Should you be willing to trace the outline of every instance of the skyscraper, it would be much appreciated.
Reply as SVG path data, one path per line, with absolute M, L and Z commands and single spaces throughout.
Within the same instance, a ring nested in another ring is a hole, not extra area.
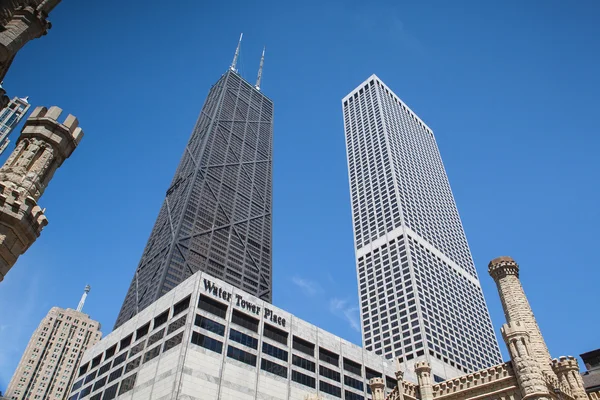
M 30 106 L 26 98 L 22 98 L 14 97 L 5 108 L 0 111 L 0 155 L 2 154 L 8 145 L 9 141 L 8 137 L 12 131 L 18 124 L 28 110 Z
M 200 269 L 264 300 L 271 302 L 271 226 L 273 103 L 259 90 L 260 76 L 255 87 L 242 78 L 235 69 L 239 46 L 231 68 L 211 88 L 171 184 L 123 304 L 115 326 L 119 326 Z
M 373 75 L 342 99 L 350 184 L 363 338 L 364 347 L 388 358 L 396 357 L 410 369 L 417 360 L 430 360 L 436 381 L 502 362 L 499 349 L 480 284 L 449 183 L 432 130 L 376 76 Z
M 77 310 L 54 307 L 47 314 L 33 334 L 8 386 L 5 397 L 12 400 L 31 399 L 57 400 L 66 399 L 70 391 L 78 366 L 85 351 L 100 340 L 101 335 L 99 322 L 93 320 L 81 311 L 89 289 L 87 285 Z

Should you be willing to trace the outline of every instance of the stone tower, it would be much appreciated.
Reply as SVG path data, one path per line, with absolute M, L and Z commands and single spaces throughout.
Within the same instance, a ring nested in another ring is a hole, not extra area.
M 19 258 L 37 238 L 44 226 L 48 223 L 43 210 L 38 206 L 37 202 L 55 173 L 65 159 L 69 157 L 75 149 L 83 136 L 83 131 L 78 125 L 78 120 L 72 115 L 68 115 L 62 123 L 57 121 L 63 111 L 55 105 L 49 109 L 37 106 L 25 123 L 20 136 L 12 153 L 0 170 L 0 282 Z
M 501 329 L 502 335 L 509 351 L 515 373 L 523 398 L 535 400 L 545 400 L 551 398 L 542 370 L 537 360 L 532 356 L 530 335 L 526 328 L 524 323 L 520 321 L 513 321 L 503 325 Z
M 42 36 L 46 34 L 51 25 L 47 18 L 48 14 L 60 3 L 60 0 L 2 0 L 0 3 L 0 25 L 2 28 L 0 31 L 0 81 L 3 80 L 16 54 L 25 44 L 31 40 Z
M 554 359 L 552 362 L 552 367 L 560 383 L 570 388 L 574 398 L 578 400 L 584 400 L 589 399 L 584 387 L 584 383 L 580 372 L 577 360 L 571 356 L 563 356 L 558 359 Z
M 532 311 L 519 279 L 519 266 L 511 257 L 503 256 L 495 259 L 490 262 L 488 268 L 489 273 L 496 283 L 505 315 L 506 320 L 509 325 L 514 322 L 520 322 L 524 327 L 529 337 L 531 357 L 538 362 L 541 369 L 549 376 L 554 375 L 551 365 L 551 358 L 548 350 Z
M 431 365 L 426 361 L 422 361 L 415 363 L 415 371 L 417 376 L 419 387 L 420 396 L 420 400 L 433 400 L 433 383 L 431 373 Z
M 385 384 L 383 379 L 377 377 L 375 378 L 370 379 L 369 384 L 370 387 L 372 392 L 372 400 L 385 400 Z

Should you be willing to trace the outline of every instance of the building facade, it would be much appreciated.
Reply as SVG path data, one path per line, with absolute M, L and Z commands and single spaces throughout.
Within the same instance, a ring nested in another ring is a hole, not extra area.
M 22 98 L 14 97 L 5 108 L 0 111 L 0 155 L 5 151 L 10 141 L 8 137 L 12 131 L 18 124 L 25 115 L 30 107 L 27 98 Z
M 37 202 L 47 187 L 55 172 L 72 153 L 84 135 L 76 117 L 69 114 L 62 122 L 58 121 L 63 111 L 54 105 L 48 109 L 44 107 L 37 107 L 31 114 L 25 123 L 14 150 L 0 169 L 0 280 L 1 282 L 17 260 L 35 241 L 48 222 L 43 209 L 38 206 Z
M 74 380 L 77 375 L 78 367 L 85 351 L 99 341 L 101 337 L 100 326 L 99 322 L 93 320 L 87 315 L 76 310 L 53 307 L 42 321 L 32 336 L 5 393 L 5 398 L 13 400 L 32 400 L 36 399 L 51 400 L 59 400 L 66 399 Z
M 365 400 L 371 396 L 368 381 L 374 377 L 384 379 L 389 394 L 397 384 L 394 361 L 378 356 L 312 325 L 271 304 L 205 272 L 198 272 L 170 292 L 113 331 L 84 355 L 69 400 L 132 400 L 203 399 L 218 400 L 303 400 L 307 395 L 317 394 L 323 399 Z M 407 372 L 407 379 L 416 381 L 416 374 Z
M 500 257 L 491 261 L 488 268 L 490 274 L 496 283 L 507 321 L 500 329 L 510 356 L 510 361 L 438 383 L 432 379 L 432 368 L 428 361 L 418 361 L 413 367 L 418 383 L 407 382 L 404 378 L 405 370 L 401 367 L 396 373 L 398 384 L 391 393 L 386 394 L 380 390 L 384 383 L 378 378 L 370 380 L 370 385 L 373 392 L 373 400 L 432 400 L 436 399 L 453 400 L 475 399 L 498 400 L 597 400 L 597 393 L 586 394 L 577 360 L 570 356 L 551 360 L 544 340 L 519 280 L 519 266 L 511 257 Z
M 118 327 L 198 271 L 205 271 L 267 301 L 271 301 L 271 227 L 273 104 L 262 92 L 246 81 L 232 68 L 223 75 L 210 91 L 182 157 L 132 281 L 115 325 Z
M 600 399 L 600 349 L 595 349 L 597 350 L 590 351 L 580 355 L 580 356 L 583 361 L 586 368 L 586 371 L 582 373 L 582 377 L 585 389 L 591 399 L 596 400 Z
M 448 180 L 432 130 L 376 76 L 373 75 L 342 99 L 351 196 L 360 304 L 364 347 L 390 359 L 396 358 L 410 369 L 418 361 L 431 359 L 434 378 L 439 380 L 493 365 L 502 360 L 483 294 Z

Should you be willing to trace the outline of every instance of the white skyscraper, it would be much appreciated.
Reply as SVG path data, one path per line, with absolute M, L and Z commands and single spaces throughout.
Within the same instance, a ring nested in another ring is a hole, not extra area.
M 409 370 L 417 360 L 428 359 L 432 364 L 434 377 L 437 381 L 501 363 L 500 352 L 462 225 L 432 130 L 417 116 L 376 76 L 372 76 L 342 99 L 348 162 L 364 347 L 388 358 L 397 358 Z

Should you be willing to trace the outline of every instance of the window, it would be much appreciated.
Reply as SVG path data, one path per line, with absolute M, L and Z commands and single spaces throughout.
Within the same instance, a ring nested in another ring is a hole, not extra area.
M 388 376 L 386 376 L 386 386 L 391 390 L 393 390 L 397 385 L 397 380 Z
M 228 345 L 227 356 L 233 359 L 240 361 L 249 365 L 256 366 L 257 356 Z
M 139 366 L 141 361 L 141 357 L 139 357 L 134 360 L 130 362 L 126 365 L 125 372 L 126 373 L 127 373 L 135 369 Z
M 341 398 L 341 388 L 335 386 L 323 381 L 319 381 L 319 389 L 324 392 L 333 395 L 333 396 Z
M 164 352 L 165 352 L 173 348 L 178 345 L 182 342 L 183 334 L 183 332 L 178 333 L 180 334 L 175 335 L 168 339 L 164 342 L 163 351 Z
M 292 357 L 292 364 L 304 369 L 308 370 L 312 372 L 315 372 L 315 363 L 313 362 L 293 354 Z
M 267 354 L 271 356 L 287 362 L 288 360 L 288 352 L 271 345 L 269 343 L 263 342 L 262 350 L 264 354 Z
M 225 327 L 224 325 L 207 318 L 200 315 L 196 315 L 195 321 L 195 325 L 214 333 L 219 334 L 217 335 L 223 336 L 225 331 Z
M 346 371 L 353 373 L 357 375 L 362 376 L 362 368 L 360 364 L 350 360 L 343 358 L 343 366 Z
M 119 391 L 119 395 L 120 395 L 127 392 L 133 388 L 135 384 L 137 373 L 136 373 L 122 380 L 120 389 Z
M 150 326 L 150 325 L 149 321 L 148 323 L 141 327 L 136 330 L 136 341 L 148 334 Z
M 131 343 L 133 338 L 133 334 L 130 334 L 130 335 L 120 341 L 120 345 L 119 350 L 122 350 L 128 347 Z
M 354 378 L 344 375 L 344 385 L 347 386 L 354 388 L 360 391 L 364 391 L 364 385 L 363 381 L 358 380 Z
M 340 373 L 336 371 L 330 369 L 326 367 L 320 365 L 319 368 L 319 373 L 320 375 L 339 382 L 340 380 Z
M 165 329 L 164 328 L 150 336 L 147 343 L 147 346 L 150 346 L 162 339 L 164 336 Z
M 131 348 L 129 354 L 130 352 L 129 357 L 132 357 L 142 351 L 145 347 L 145 342 L 142 341 Z
M 153 329 L 155 329 L 160 326 L 167 322 L 169 315 L 169 310 L 167 310 L 165 311 L 156 317 L 154 319 Z
M 106 360 L 114 355 L 116 351 L 117 347 L 116 343 L 115 345 L 106 350 L 105 355 L 105 360 Z
M 121 376 L 123 372 L 123 367 L 121 367 L 116 370 L 112 372 L 109 376 L 108 381 L 109 383 L 113 381 Z
M 144 354 L 144 358 L 143 363 L 145 363 L 151 360 L 159 355 L 160 351 L 160 345 L 157 346 L 149 350 Z
M 115 398 L 117 393 L 118 383 L 110 387 L 104 392 L 104 397 L 103 395 L 102 400 L 111 400 Z
M 198 306 L 199 308 L 204 310 L 217 316 L 222 318 L 226 318 L 227 305 L 216 301 L 204 295 L 200 295 L 200 298 Z
M 100 376 L 110 370 L 111 366 L 111 362 L 110 361 L 106 363 L 101 367 L 100 368 L 98 372 L 98 376 Z
M 203 335 L 197 332 L 193 332 L 191 340 L 192 343 L 217 353 L 222 353 L 222 342 L 216 340 L 209 337 Z
M 125 361 L 127 357 L 127 352 L 125 352 L 116 357 L 113 363 L 113 367 L 115 367 L 119 365 Z
M 434 374 L 433 377 L 435 382 L 438 383 L 443 382 L 447 379 L 445 379 Z
M 367 381 L 368 381 L 373 378 L 376 377 L 380 378 L 383 375 L 380 373 L 375 371 L 370 369 L 370 368 L 365 367 L 365 373 Z
M 257 349 L 258 345 L 258 339 L 238 331 L 232 328 L 230 328 L 230 332 L 229 339 L 254 349 Z
M 185 325 L 186 320 L 187 316 L 184 316 L 173 322 L 169 325 L 167 334 L 170 334 L 174 332 Z
M 314 357 L 314 355 L 315 345 L 309 342 L 298 337 L 294 336 L 293 339 L 293 348 L 304 353 Z
M 258 320 L 236 310 L 233 310 L 232 317 L 231 321 L 236 324 L 240 326 L 244 327 L 255 332 L 258 332 L 258 328 L 259 322 Z
M 90 394 L 91 393 L 92 385 L 90 385 L 86 387 L 79 393 L 80 397 L 81 398 L 82 398 Z
M 315 378 L 312 377 L 301 373 L 294 370 L 292 370 L 292 379 L 293 381 L 309 387 L 314 388 L 316 387 L 316 382 Z
M 285 367 L 265 359 L 261 359 L 261 369 L 284 378 L 287 378 L 287 367 Z
M 107 376 L 104 377 L 100 379 L 95 382 L 93 387 L 93 391 L 95 391 L 103 387 L 105 384 L 107 380 Z
M 93 371 L 92 373 L 88 374 L 85 380 L 84 384 L 86 384 L 94 380 L 98 371 Z
M 278 342 L 287 346 L 288 333 L 284 331 L 266 324 L 264 324 L 264 331 L 263 329 L 264 336 Z
M 80 380 L 74 384 L 71 390 L 73 392 L 80 388 L 82 385 L 84 380 L 82 379 Z
M 87 371 L 89 367 L 89 362 L 83 365 L 79 368 L 79 377 L 85 374 Z
M 97 356 L 92 360 L 92 364 L 91 367 L 92 369 L 99 365 L 102 359 L 102 354 L 101 354 Z
M 184 299 L 180 301 L 173 306 L 173 316 L 175 316 L 179 314 L 189 308 L 189 307 L 191 296 L 189 296 Z
M 320 360 L 336 366 L 340 365 L 339 364 L 339 356 L 336 354 L 320 347 L 319 350 L 319 356 Z
M 364 396 L 345 390 L 345 400 L 364 400 Z

